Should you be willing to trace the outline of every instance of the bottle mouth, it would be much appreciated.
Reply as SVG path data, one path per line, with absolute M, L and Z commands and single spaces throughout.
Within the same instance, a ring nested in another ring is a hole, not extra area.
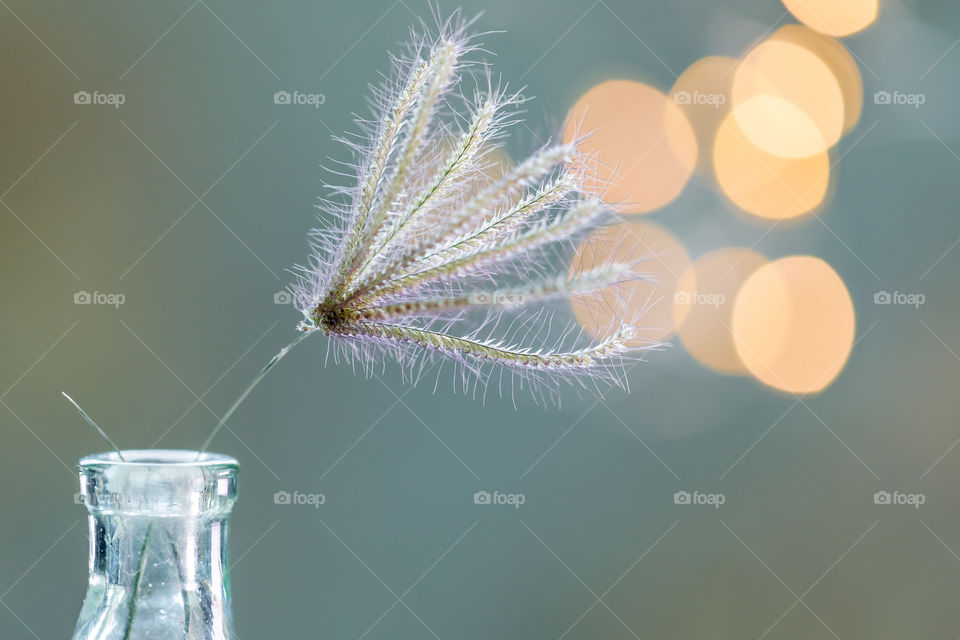
M 220 454 L 183 450 L 149 449 L 106 452 L 83 457 L 78 463 L 80 486 L 79 501 L 86 505 L 91 513 L 158 517 L 213 516 L 228 514 L 237 496 L 237 477 L 239 465 L 234 458 Z
M 103 452 L 83 457 L 79 460 L 78 465 L 81 469 L 90 467 L 105 466 L 111 466 L 148 467 L 152 466 L 165 467 L 239 467 L 237 459 L 221 454 L 206 452 L 198 455 L 198 451 L 186 450 L 147 449 L 145 450 L 128 450 Z

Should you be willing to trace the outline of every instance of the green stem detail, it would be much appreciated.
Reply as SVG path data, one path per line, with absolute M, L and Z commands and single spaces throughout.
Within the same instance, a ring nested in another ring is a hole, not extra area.
M 137 608 L 137 601 L 140 582 L 146 566 L 147 556 L 147 549 L 153 530 L 152 522 L 147 528 L 141 548 L 137 572 L 134 578 L 128 611 L 128 618 L 123 640 L 129 640 L 131 637 L 132 630 Z

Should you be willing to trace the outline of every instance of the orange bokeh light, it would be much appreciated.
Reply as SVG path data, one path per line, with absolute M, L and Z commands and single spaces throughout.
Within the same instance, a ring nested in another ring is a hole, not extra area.
M 737 352 L 731 331 L 734 302 L 741 286 L 748 277 L 768 261 L 763 255 L 745 248 L 729 247 L 715 250 L 700 257 L 686 269 L 677 284 L 674 299 L 674 314 L 678 327 L 678 335 L 689 353 L 704 366 L 718 372 L 729 374 L 741 374 L 747 371 Z
M 799 20 L 811 28 L 823 33 L 835 36 L 846 36 L 861 30 L 868 26 L 877 19 L 879 8 L 879 0 L 784 0 L 785 7 Z
M 786 42 L 802 47 L 816 55 L 832 72 L 841 90 L 843 101 L 843 134 L 854 127 L 858 121 L 862 111 L 863 97 L 863 84 L 858 65 L 852 55 L 838 40 L 801 25 L 785 25 L 770 36 L 769 41 Z
M 676 282 L 690 263 L 688 254 L 683 246 L 670 232 L 656 224 L 645 222 L 628 222 L 598 229 L 579 246 L 570 271 L 571 275 L 613 261 L 633 263 L 641 261 L 634 270 L 635 274 L 642 277 L 592 294 L 575 298 L 571 304 L 576 320 L 594 337 L 602 335 L 615 323 L 627 321 L 639 327 L 636 345 L 643 345 L 669 338 L 674 332 L 673 299 Z
M 806 158 L 784 158 L 756 148 L 742 131 L 736 118 L 731 114 L 725 119 L 716 135 L 713 151 L 713 162 L 718 185 L 724 194 L 736 205 L 749 213 L 768 219 L 783 219 L 795 217 L 811 211 L 821 204 L 826 196 L 830 180 L 830 164 L 828 155 L 825 151 Z
M 736 71 L 732 88 L 732 111 L 741 129 L 752 144 L 770 154 L 790 158 L 809 157 L 827 150 L 841 138 L 845 123 L 843 91 L 830 66 L 811 50 L 785 39 L 768 39 L 757 46 L 746 55 Z
M 696 137 L 685 115 L 675 103 L 658 90 L 638 82 L 612 79 L 595 86 L 579 98 L 571 110 L 565 129 L 564 140 L 570 143 L 579 135 L 590 134 L 577 145 L 580 151 L 589 155 L 588 166 L 582 168 L 597 174 L 588 179 L 586 187 L 625 213 L 645 213 L 660 208 L 675 199 L 685 187 L 696 165 L 698 152 Z
M 812 393 L 826 388 L 841 371 L 852 350 L 855 330 L 855 312 L 848 290 L 839 275 L 823 260 L 810 256 L 789 256 L 759 267 L 745 282 L 736 297 L 732 317 L 732 333 L 737 352 L 745 368 L 761 382 L 774 388 L 793 393 Z

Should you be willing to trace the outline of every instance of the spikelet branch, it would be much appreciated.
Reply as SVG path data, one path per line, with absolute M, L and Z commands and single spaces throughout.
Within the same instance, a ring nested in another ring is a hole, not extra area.
M 635 336 L 635 329 L 629 325 L 621 325 L 602 341 L 579 350 L 564 352 L 546 352 L 534 351 L 450 335 L 435 331 L 391 324 L 368 323 L 357 334 L 380 340 L 410 343 L 448 355 L 463 357 L 474 357 L 510 367 L 528 367 L 541 370 L 565 372 L 588 369 L 599 362 L 626 351 L 628 342 Z
M 413 259 L 409 265 L 415 271 L 450 262 L 480 249 L 489 247 L 508 238 L 543 211 L 562 202 L 578 190 L 579 186 L 569 174 L 565 174 L 562 178 L 541 187 L 534 193 L 521 201 L 501 215 L 484 224 L 474 231 L 463 235 L 452 241 L 442 248 Z
M 456 42 L 445 41 L 435 48 L 428 66 L 428 79 L 422 86 L 422 92 L 410 117 L 407 134 L 394 166 L 392 178 L 385 192 L 379 198 L 379 204 L 372 217 L 372 222 L 365 238 L 366 244 L 359 253 L 358 260 L 361 264 L 360 273 L 383 248 L 383 244 L 396 233 L 396 229 L 404 223 L 396 214 L 397 208 L 403 205 L 404 186 L 413 165 L 428 139 L 429 127 L 442 96 L 453 80 L 458 51 Z
M 547 244 L 560 241 L 596 224 L 599 218 L 606 214 L 606 210 L 598 200 L 585 202 L 555 220 L 542 222 L 529 231 L 494 245 L 383 284 L 375 290 L 365 302 L 376 300 L 388 295 L 394 295 L 405 290 L 416 290 L 424 285 L 438 281 L 452 281 L 481 271 L 496 264 L 519 257 Z
M 382 230 L 374 240 L 375 249 L 364 267 L 364 272 L 375 257 L 385 250 L 388 244 L 396 240 L 406 224 L 416 215 L 430 206 L 431 201 L 442 198 L 445 192 L 451 189 L 460 175 L 467 171 L 479 153 L 486 134 L 495 114 L 496 106 L 492 101 L 488 101 L 476 114 L 470 127 L 463 135 L 460 142 L 450 154 L 448 158 L 438 170 L 430 185 L 421 192 L 410 209 L 399 214 L 394 224 Z M 371 280 L 362 281 L 360 288 L 371 281 L 376 282 L 392 274 L 398 268 L 397 259 L 382 268 Z
M 431 316 L 452 313 L 467 309 L 492 309 L 507 311 L 560 298 L 567 298 L 621 284 L 629 280 L 644 279 L 632 273 L 633 266 L 629 264 L 612 263 L 577 274 L 570 278 L 563 276 L 550 279 L 537 285 L 478 291 L 455 297 L 426 298 L 366 307 L 361 310 L 362 319 L 383 323 L 424 316 Z
M 398 133 L 403 123 L 428 77 L 430 66 L 428 62 L 421 62 L 415 68 L 405 88 L 398 98 L 388 117 L 384 119 L 378 139 L 369 162 L 364 169 L 361 191 L 345 252 L 334 283 L 334 290 L 341 292 L 362 259 L 365 239 L 372 221 L 369 218 L 375 195 L 387 169 L 387 162 L 395 144 Z

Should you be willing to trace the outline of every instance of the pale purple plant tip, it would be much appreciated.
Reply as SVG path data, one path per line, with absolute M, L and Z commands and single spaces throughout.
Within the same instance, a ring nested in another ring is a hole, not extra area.
M 497 85 L 486 65 L 471 58 L 482 50 L 467 30 L 470 25 L 457 13 L 440 25 L 433 37 L 414 31 L 406 54 L 392 58 L 391 72 L 373 95 L 373 117 L 359 120 L 361 135 L 342 139 L 355 157 L 348 167 L 349 186 L 332 187 L 336 195 L 320 204 L 322 228 L 312 231 L 309 265 L 299 268 L 294 299 L 305 317 L 299 328 L 327 334 L 335 358 L 350 361 L 369 375 L 388 356 L 399 362 L 406 375 L 415 382 L 434 361 L 452 362 L 458 387 L 474 393 L 491 385 L 531 388 L 539 399 L 554 402 L 560 381 L 625 385 L 624 358 L 644 347 L 632 322 L 624 319 L 624 305 L 608 314 L 615 319 L 606 334 L 589 338 L 571 322 L 557 328 L 545 306 L 552 300 L 586 296 L 636 277 L 630 264 L 610 262 L 568 277 L 571 244 L 611 216 L 600 200 L 584 193 L 586 165 L 575 144 L 548 144 L 506 171 L 493 172 L 507 128 L 516 122 L 521 96 Z

